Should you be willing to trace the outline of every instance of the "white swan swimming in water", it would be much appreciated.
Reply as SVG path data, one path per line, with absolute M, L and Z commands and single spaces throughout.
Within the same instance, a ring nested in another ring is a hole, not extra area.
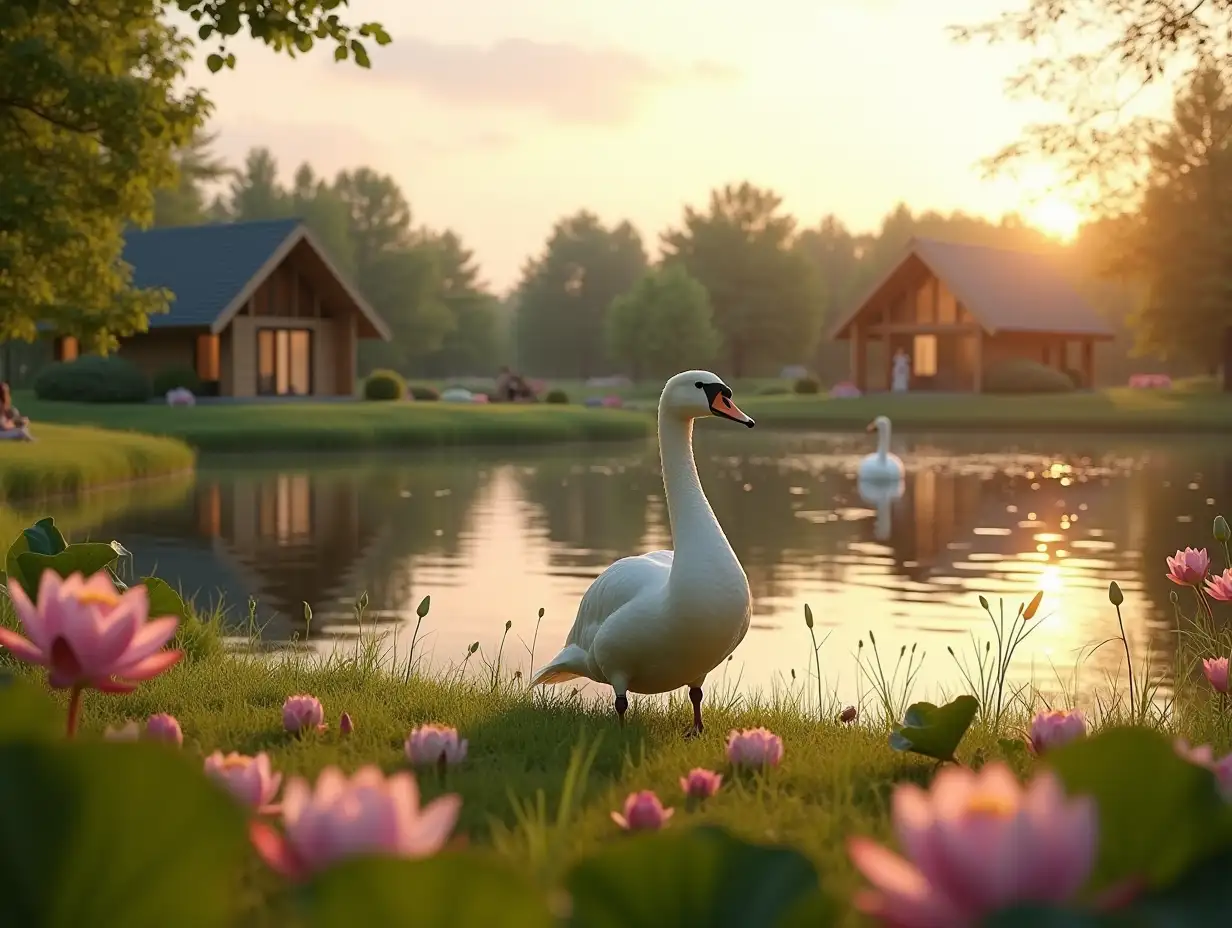
M 690 370 L 668 379 L 658 405 L 658 431 L 664 484 L 674 549 L 622 558 L 605 569 L 584 594 L 563 650 L 532 677 L 531 685 L 559 683 L 579 676 L 611 685 L 615 692 L 615 708 L 622 725 L 628 705 L 627 693 L 660 694 L 688 685 L 694 718 L 687 737 L 702 732 L 702 686 L 708 673 L 729 657 L 749 631 L 751 595 L 746 575 L 722 530 L 700 485 L 692 448 L 693 419 L 715 416 L 753 428 L 755 422 L 731 402 L 732 391 L 713 373 Z
M 878 434 L 877 450 L 861 460 L 858 471 L 858 479 L 863 482 L 880 483 L 903 480 L 905 471 L 902 461 L 895 455 L 889 453 L 891 430 L 891 422 L 887 416 L 877 416 L 868 427 L 869 432 L 876 430 Z

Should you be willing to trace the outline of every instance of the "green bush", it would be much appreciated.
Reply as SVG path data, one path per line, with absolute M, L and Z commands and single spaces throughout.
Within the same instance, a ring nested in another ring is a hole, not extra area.
M 563 389 L 558 388 L 554 388 L 545 395 L 545 402 L 551 404 L 569 404 L 569 398 L 567 394 Z
M 155 396 L 161 397 L 171 390 L 176 389 L 187 389 L 196 396 L 200 396 L 202 391 L 202 384 L 200 379 L 191 368 L 171 368 L 160 372 L 152 378 L 152 391 Z
M 758 396 L 780 396 L 789 394 L 793 391 L 788 387 L 781 384 L 773 384 L 762 387 L 756 391 Z
M 810 395 L 820 393 L 820 384 L 816 379 L 809 377 L 797 379 L 793 386 L 794 393 L 801 395 Z
M 131 362 L 116 356 L 84 355 L 72 361 L 53 363 L 39 372 L 34 383 L 35 394 L 40 400 L 89 403 L 139 403 L 149 401 L 151 394 L 151 384 L 149 378 Z
M 440 399 L 440 395 L 439 391 L 432 387 L 427 385 L 414 384 L 409 387 L 410 394 L 415 401 L 436 401 Z
M 1020 394 L 1072 392 L 1075 388 L 1074 383 L 1066 373 L 1028 359 L 1013 359 L 992 367 L 986 371 L 983 380 L 983 391 L 992 394 Z
M 366 400 L 381 401 L 399 400 L 405 398 L 407 391 L 406 383 L 402 376 L 396 372 L 388 370 L 373 370 L 365 381 L 363 395 Z
M 1082 389 L 1086 387 L 1085 378 L 1082 371 L 1074 368 L 1066 368 L 1062 371 L 1070 380 L 1076 389 Z

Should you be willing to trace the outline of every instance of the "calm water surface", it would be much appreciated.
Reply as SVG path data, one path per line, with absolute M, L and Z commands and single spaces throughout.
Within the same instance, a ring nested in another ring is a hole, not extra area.
M 869 502 L 859 494 L 852 472 L 870 443 L 861 437 L 702 429 L 697 440 L 698 467 L 709 498 L 749 576 L 755 602 L 753 628 L 729 665 L 716 673 L 730 685 L 769 687 L 806 674 L 813 654 L 801 611 L 808 602 L 816 618 L 826 687 L 855 696 L 857 643 L 873 634 L 890 665 L 903 645 L 925 652 L 916 695 L 935 695 L 962 682 L 947 645 L 963 654 L 992 631 L 976 597 L 1003 598 L 1010 612 L 1041 587 L 1046 593 L 1038 629 L 1019 652 L 1017 675 L 1054 688 L 1073 685 L 1082 649 L 1117 633 L 1106 587 L 1115 578 L 1127 595 L 1124 610 L 1133 646 L 1166 652 L 1171 612 L 1163 558 L 1180 546 L 1207 543 L 1217 504 L 1232 499 L 1232 453 L 1218 445 L 1178 437 L 1154 442 L 1075 437 L 900 437 L 894 443 L 909 471 L 900 499 Z M 540 606 L 536 664 L 560 647 L 587 584 L 616 558 L 670 545 L 656 449 L 637 446 L 365 457 L 204 459 L 194 484 L 143 499 L 139 507 L 95 519 L 87 528 L 91 538 L 119 539 L 134 553 L 138 572 L 155 572 L 204 601 L 223 598 L 238 626 L 246 622 L 245 600 L 254 598 L 269 643 L 299 641 L 323 651 L 352 644 L 358 630 L 355 597 L 367 592 L 365 624 L 395 631 L 399 655 L 407 654 L 418 600 L 431 593 L 433 604 L 418 645 L 438 666 L 459 662 L 472 642 L 494 657 L 506 622 L 513 622 L 502 660 L 524 670 Z M 1120 648 L 1105 647 L 1083 663 L 1079 685 L 1099 684 L 1120 666 Z M 304 601 L 313 609 L 311 626 L 304 623 Z

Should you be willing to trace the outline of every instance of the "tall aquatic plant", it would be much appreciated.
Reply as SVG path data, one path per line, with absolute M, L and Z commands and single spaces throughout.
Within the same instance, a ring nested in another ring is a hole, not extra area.
M 864 658 L 864 641 L 859 639 L 856 658 L 859 670 L 872 688 L 880 705 L 885 726 L 891 727 L 903 718 L 911 701 L 911 696 L 926 653 L 922 653 L 916 658 L 918 644 L 912 643 L 909 653 L 906 645 L 902 646 L 891 674 L 887 675 L 879 651 L 874 633 L 870 630 L 869 637 L 873 655 L 871 659 Z
M 979 596 L 980 605 L 990 619 L 995 634 L 996 654 L 992 652 L 993 640 L 987 640 L 982 643 L 970 632 L 974 667 L 959 657 L 952 646 L 947 646 L 947 650 L 957 666 L 971 692 L 979 701 L 981 719 L 995 731 L 999 730 L 1003 718 L 1012 703 L 1022 692 L 1021 688 L 1006 698 L 1006 684 L 1015 651 L 1040 623 L 1032 624 L 1042 602 L 1043 591 L 1038 591 L 1028 604 L 1020 604 L 1014 617 L 1006 628 L 1004 600 L 999 600 L 999 612 L 995 616 L 986 597 Z

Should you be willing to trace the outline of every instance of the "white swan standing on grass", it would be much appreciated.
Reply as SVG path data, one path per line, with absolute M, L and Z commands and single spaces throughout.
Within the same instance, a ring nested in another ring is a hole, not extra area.
M 888 417 L 883 415 L 876 417 L 866 430 L 870 432 L 876 430 L 878 434 L 877 451 L 861 459 L 858 471 L 858 480 L 867 483 L 884 483 L 902 481 L 905 471 L 902 461 L 895 455 L 889 453 L 891 430 L 891 423 Z
M 615 692 L 615 708 L 622 725 L 628 705 L 627 693 L 658 694 L 688 685 L 694 720 L 686 738 L 702 732 L 702 686 L 708 673 L 729 657 L 747 634 L 751 613 L 751 595 L 746 574 L 727 540 L 700 485 L 692 448 L 693 419 L 715 416 L 753 428 L 755 421 L 734 405 L 730 388 L 713 373 L 695 370 L 678 374 L 666 382 L 658 407 L 658 432 L 663 476 L 674 549 L 621 558 L 606 569 L 585 592 L 563 650 L 533 677 L 531 685 L 560 683 L 580 676 L 611 685 Z

